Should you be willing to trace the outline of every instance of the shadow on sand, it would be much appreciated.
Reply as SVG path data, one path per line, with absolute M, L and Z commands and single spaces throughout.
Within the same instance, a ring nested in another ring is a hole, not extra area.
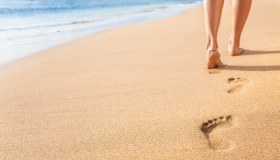
M 223 68 L 220 69 L 222 70 L 232 70 L 249 71 L 279 71 L 280 69 L 280 62 L 279 60 L 279 65 L 265 66 L 242 66 L 232 65 L 228 65 Z M 255 55 L 266 54 L 280 54 L 280 50 L 272 51 L 264 51 L 250 50 L 246 50 L 241 56 Z
M 280 54 L 280 50 L 272 51 L 263 51 L 259 50 L 261 51 L 257 50 L 245 50 L 245 52 L 240 55 L 242 56 L 253 55 L 268 54 Z
M 280 65 L 266 66 L 242 66 L 232 65 L 229 65 L 225 66 L 226 67 L 219 69 L 222 70 L 233 70 L 248 71 L 280 71 Z

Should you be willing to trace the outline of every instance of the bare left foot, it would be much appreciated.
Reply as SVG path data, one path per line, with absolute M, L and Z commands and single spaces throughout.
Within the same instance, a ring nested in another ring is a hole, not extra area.
M 206 65 L 207 69 L 209 69 L 224 67 L 225 66 L 221 60 L 220 59 L 220 53 L 216 50 L 209 50 L 211 51 L 207 51 L 206 55 L 207 61 L 207 67 Z

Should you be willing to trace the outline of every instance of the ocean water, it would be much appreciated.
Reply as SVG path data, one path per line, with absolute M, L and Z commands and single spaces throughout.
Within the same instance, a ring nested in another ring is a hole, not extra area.
M 110 28 L 131 23 L 136 23 L 175 15 L 187 9 L 200 5 L 202 0 L 0 0 L 0 65 L 4 64 L 39 51 L 91 34 Z

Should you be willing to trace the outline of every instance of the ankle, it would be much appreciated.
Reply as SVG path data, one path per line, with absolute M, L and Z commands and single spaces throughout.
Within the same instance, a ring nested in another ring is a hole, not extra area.
M 232 37 L 229 39 L 229 43 L 228 47 L 232 49 L 238 49 L 240 45 L 240 40 Z
M 235 42 L 229 41 L 228 48 L 228 49 L 233 50 L 241 48 L 240 47 L 240 46 L 239 42 Z
M 218 50 L 218 46 L 217 39 L 212 37 L 208 37 L 206 45 L 206 49 L 207 51 L 214 50 Z
M 209 51 L 214 50 L 218 50 L 218 46 L 217 43 L 209 42 L 207 46 L 206 45 L 206 50 Z

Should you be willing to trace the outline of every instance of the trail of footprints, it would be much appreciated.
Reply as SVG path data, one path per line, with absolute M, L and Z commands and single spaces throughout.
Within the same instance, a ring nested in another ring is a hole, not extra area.
M 209 120 L 201 125 L 201 130 L 204 134 L 207 139 L 209 147 L 214 150 L 223 150 L 232 148 L 234 145 L 232 142 L 228 141 L 229 142 L 224 142 L 218 139 L 217 140 L 217 135 L 213 131 L 224 128 L 228 128 L 233 126 L 233 116 L 231 115 L 226 115 L 228 116 L 223 116 Z M 240 77 L 236 78 L 228 78 L 228 84 L 232 85 L 232 87 L 226 91 L 229 93 L 236 93 L 240 92 L 245 85 L 250 82 L 245 78 L 241 78 Z M 220 72 L 216 70 L 212 70 L 208 72 L 211 74 L 216 74 L 220 73 Z
M 229 93 L 237 93 L 241 91 L 244 86 L 248 83 L 250 82 L 245 78 L 241 78 L 240 77 L 236 78 L 228 78 L 228 83 L 234 86 L 232 87 L 226 91 Z M 220 70 L 211 69 L 207 71 L 209 72 L 207 73 L 212 74 L 219 74 L 220 72 Z
M 247 79 L 238 77 L 239 78 L 228 78 L 228 83 L 233 85 L 233 87 L 232 87 L 226 91 L 229 93 L 236 93 L 240 92 L 245 85 L 249 82 Z
M 219 128 L 219 129 L 232 127 L 233 117 L 232 115 L 227 115 L 229 116 L 220 116 L 222 117 L 212 119 L 206 122 L 201 125 L 201 130 L 204 134 L 207 139 L 208 143 L 210 148 L 214 150 L 219 150 L 230 149 L 233 145 L 233 143 L 229 141 L 226 142 L 219 139 L 219 135 L 213 132 L 214 131 Z M 218 139 L 217 137 L 218 135 Z

